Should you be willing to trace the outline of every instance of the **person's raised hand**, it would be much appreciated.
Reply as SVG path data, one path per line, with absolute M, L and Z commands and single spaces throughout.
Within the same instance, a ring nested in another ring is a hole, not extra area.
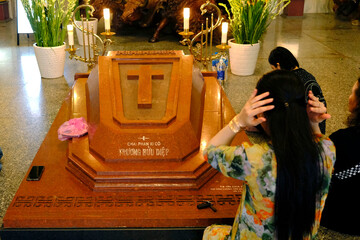
M 307 110 L 308 116 L 310 121 L 314 123 L 319 123 L 331 117 L 331 115 L 327 113 L 327 109 L 324 104 L 325 103 L 320 102 L 318 98 L 313 95 L 312 91 L 309 91 L 309 95 L 308 93 L 309 98 L 307 106 Z
M 269 92 L 265 92 L 257 96 L 256 97 L 257 89 L 255 89 L 246 103 L 238 115 L 235 117 L 236 119 L 237 124 L 243 128 L 256 126 L 261 123 L 266 121 L 265 117 L 257 117 L 257 115 L 265 112 L 270 110 L 274 108 L 274 105 L 266 105 L 268 104 L 272 102 L 273 102 L 273 98 L 263 99 L 269 95 Z

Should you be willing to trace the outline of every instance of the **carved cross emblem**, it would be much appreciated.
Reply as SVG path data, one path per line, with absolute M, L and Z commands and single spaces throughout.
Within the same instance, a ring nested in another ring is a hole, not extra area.
M 138 85 L 138 108 L 151 108 L 152 106 L 152 80 L 163 80 L 164 78 L 164 74 L 162 70 L 155 70 L 151 69 L 151 65 L 142 65 L 139 70 L 128 70 L 127 75 L 127 79 L 130 80 L 139 80 Z
M 150 138 L 148 138 L 144 136 L 140 137 L 137 139 L 145 141 L 149 139 Z

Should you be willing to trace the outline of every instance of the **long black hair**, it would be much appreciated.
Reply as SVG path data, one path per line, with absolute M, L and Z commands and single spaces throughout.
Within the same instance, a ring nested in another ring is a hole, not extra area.
M 323 173 L 320 162 L 321 160 L 320 150 L 314 139 L 313 133 L 306 110 L 306 106 L 304 92 L 304 85 L 292 72 L 283 70 L 276 70 L 264 75 L 257 84 L 258 94 L 270 91 L 269 97 L 274 98 L 273 104 L 276 105 L 274 109 L 264 113 L 269 127 L 271 143 L 275 153 L 277 164 L 277 173 L 274 216 L 275 221 L 276 233 L 278 239 L 290 239 L 295 240 L 302 239 L 310 234 L 315 220 L 316 206 L 316 202 L 320 200 L 319 194 Z
M 358 85 L 357 89 L 355 91 L 355 95 L 357 103 L 355 108 L 349 116 L 347 120 L 347 125 L 350 126 L 354 126 L 358 127 L 358 131 L 360 131 L 360 76 L 357 81 Z
M 276 47 L 276 48 L 272 50 L 269 56 L 268 60 L 271 65 L 276 66 L 278 62 L 280 66 L 280 69 L 285 70 L 292 70 L 297 67 L 299 67 L 299 64 L 297 60 L 291 52 L 287 49 L 283 47 Z

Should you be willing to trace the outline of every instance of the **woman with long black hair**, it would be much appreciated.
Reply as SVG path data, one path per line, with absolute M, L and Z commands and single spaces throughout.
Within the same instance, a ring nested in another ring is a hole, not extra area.
M 326 112 L 325 106 L 310 91 L 308 103 L 305 102 L 304 85 L 291 71 L 277 70 L 264 75 L 259 81 L 255 90 L 239 114 L 210 140 L 204 152 L 205 159 L 215 168 L 221 171 L 224 175 L 246 181 L 246 187 L 243 193 L 243 200 L 239 207 L 231 232 L 231 239 L 283 239 L 287 240 L 310 239 L 314 238 L 317 234 L 322 211 L 324 206 L 335 161 L 335 149 L 332 141 L 321 134 L 318 123 L 330 117 Z M 236 133 L 247 127 L 252 127 L 260 124 L 264 131 L 264 142 L 256 144 L 244 143 L 240 146 L 229 146 Z

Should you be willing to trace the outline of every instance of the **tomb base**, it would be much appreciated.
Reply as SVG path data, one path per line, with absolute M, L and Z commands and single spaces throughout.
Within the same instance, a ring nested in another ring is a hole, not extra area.
M 76 109 L 80 109 L 74 103 L 73 99 L 75 95 L 81 99 L 81 94 L 86 94 L 86 91 L 76 91 L 85 88 L 88 78 L 84 75 L 78 75 L 69 97 L 65 99 L 60 110 L 31 165 L 44 165 L 45 169 L 40 181 L 26 181 L 26 176 L 20 186 L 4 217 L 3 225 L 0 232 L 2 240 L 11 239 L 113 239 L 117 237 L 121 239 L 201 239 L 203 229 L 212 224 L 232 224 L 235 215 L 242 196 L 243 182 L 230 178 L 225 177 L 216 171 L 210 176 L 203 172 L 204 177 L 200 178 L 198 186 L 177 188 L 175 183 L 170 183 L 174 187 L 165 188 L 157 187 L 149 188 L 138 185 L 133 188 L 118 188 L 114 191 L 97 191 L 79 176 L 85 174 L 85 170 L 79 175 L 73 172 L 69 164 L 70 160 L 69 147 L 73 142 L 62 142 L 58 140 L 57 131 L 61 124 L 73 117 L 78 117 Z M 217 82 L 216 77 L 210 75 L 204 78 L 202 115 L 201 142 L 207 141 L 226 124 L 230 121 L 235 114 L 221 87 Z M 217 210 L 215 213 L 211 208 L 197 209 L 197 205 L 205 201 L 210 201 Z M 232 144 L 236 144 L 243 140 L 247 140 L 245 133 L 239 133 Z M 194 156 L 190 155 L 180 161 L 169 160 L 168 164 L 183 162 L 186 164 L 186 159 Z M 154 180 L 159 174 L 154 172 L 151 184 L 157 184 Z M 88 137 L 71 140 L 76 142 Z M 190 171 L 191 167 L 184 170 Z

